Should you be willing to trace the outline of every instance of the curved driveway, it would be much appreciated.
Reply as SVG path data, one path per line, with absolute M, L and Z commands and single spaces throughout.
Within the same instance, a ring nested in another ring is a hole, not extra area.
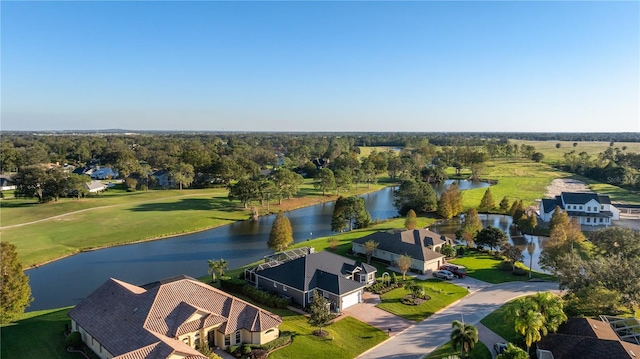
M 418 359 L 428 354 L 449 341 L 449 335 L 451 331 L 451 323 L 455 320 L 461 320 L 464 314 L 464 323 L 476 324 L 483 318 L 513 298 L 533 294 L 540 291 L 558 291 L 558 284 L 550 282 L 512 282 L 493 285 L 478 281 L 462 281 L 455 284 L 466 286 L 471 285 L 471 293 L 457 302 L 431 316 L 425 320 L 409 328 L 359 356 L 362 359 L 380 358 L 409 359 Z

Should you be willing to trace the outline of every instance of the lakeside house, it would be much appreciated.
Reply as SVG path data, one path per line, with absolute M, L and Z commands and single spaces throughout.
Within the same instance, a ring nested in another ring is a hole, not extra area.
M 324 251 L 315 253 L 313 249 L 305 247 L 276 254 L 265 258 L 265 263 L 245 271 L 245 278 L 255 286 L 290 298 L 292 303 L 305 308 L 312 300 L 314 293 L 321 295 L 330 302 L 332 310 L 339 312 L 362 301 L 364 288 L 368 285 L 375 282 L 376 267 L 329 252 Z
M 557 206 L 561 209 L 567 212 L 570 219 L 577 218 L 579 225 L 592 226 L 610 226 L 614 220 L 619 220 L 620 212 L 616 207 L 612 205 L 609 196 L 592 193 L 583 193 L 563 192 L 558 196 L 553 199 L 541 199 L 539 212 L 542 222 L 549 222 Z
M 138 286 L 111 278 L 68 312 L 72 322 L 72 331 L 78 331 L 84 343 L 101 359 L 148 358 L 176 359 L 180 358 L 207 359 L 195 349 L 203 345 L 225 348 L 242 343 L 263 344 L 279 337 L 279 326 L 282 322 L 280 317 L 187 276 L 178 276 Z
M 352 251 L 366 256 L 365 243 L 370 240 L 379 243 L 371 257 L 395 264 L 400 256 L 407 254 L 412 257 L 411 269 L 423 274 L 429 271 L 438 270 L 441 265 L 445 263 L 445 255 L 440 253 L 441 247 L 446 243 L 453 245 L 454 241 L 450 238 L 444 236 L 431 231 L 425 228 L 399 231 L 396 230 L 376 232 L 364 237 L 359 238 L 352 241 Z

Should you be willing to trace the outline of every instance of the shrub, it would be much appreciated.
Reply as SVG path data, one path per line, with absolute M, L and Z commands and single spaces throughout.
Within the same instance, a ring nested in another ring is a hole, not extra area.
M 225 276 L 220 278 L 220 283 L 221 289 L 229 292 L 242 293 L 243 291 L 243 287 L 249 283 L 245 279 L 233 278 Z
M 503 261 L 498 265 L 498 269 L 504 271 L 512 271 L 513 268 L 511 263 L 507 261 Z
M 465 250 L 464 246 L 458 246 L 456 250 L 456 256 L 460 257 L 465 255 Z
M 80 348 L 82 345 L 82 339 L 80 333 L 76 331 L 71 333 L 66 337 L 65 342 L 66 346 L 69 347 L 76 349 Z
M 230 345 L 227 350 L 230 354 L 234 354 L 239 348 L 239 346 L 237 345 Z
M 517 276 L 524 276 L 528 274 L 528 271 L 522 268 L 518 267 L 516 267 L 514 271 L 512 273 Z

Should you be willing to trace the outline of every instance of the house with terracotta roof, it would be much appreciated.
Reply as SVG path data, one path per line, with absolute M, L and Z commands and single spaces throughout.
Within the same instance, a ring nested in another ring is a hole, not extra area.
M 250 283 L 264 290 L 276 293 L 290 298 L 292 303 L 304 307 L 310 303 L 316 292 L 329 301 L 332 310 L 339 312 L 362 301 L 364 288 L 375 281 L 377 269 L 373 266 L 326 251 L 316 253 L 309 247 L 310 251 L 298 253 L 289 259 L 284 259 L 281 255 L 279 260 L 271 260 L 246 272 L 245 277 Z
M 593 226 L 607 226 L 611 225 L 613 220 L 619 220 L 620 211 L 611 203 L 609 196 L 592 193 L 581 193 L 563 192 L 558 196 L 553 199 L 542 199 L 540 203 L 540 208 L 539 212 L 542 222 L 549 222 L 557 206 L 567 213 L 570 219 L 576 218 L 580 225 Z
M 637 359 L 640 355 L 640 346 L 636 343 L 623 341 L 608 322 L 585 318 L 570 318 L 567 322 L 561 325 L 556 333 L 551 333 L 544 337 L 537 345 L 537 359 L 572 359 L 576 358 L 585 359 Z
M 207 359 L 195 349 L 203 345 L 225 348 L 239 343 L 262 344 L 278 338 L 282 318 L 187 276 L 178 276 L 140 286 L 133 285 L 113 278 L 109 279 L 68 313 L 72 323 L 72 330 L 79 332 L 84 343 L 93 350 L 98 357 L 105 359 L 138 359 L 142 358 L 183 359 Z
M 371 239 L 379 244 L 371 257 L 388 262 L 392 264 L 396 263 L 399 257 L 406 254 L 412 257 L 411 269 L 423 274 L 429 271 L 438 270 L 441 265 L 445 263 L 445 256 L 439 252 L 445 243 L 454 244 L 453 240 L 449 238 L 431 231 L 425 228 L 420 229 L 396 231 L 381 231 L 356 239 L 352 241 L 352 251 L 366 256 L 365 243 Z

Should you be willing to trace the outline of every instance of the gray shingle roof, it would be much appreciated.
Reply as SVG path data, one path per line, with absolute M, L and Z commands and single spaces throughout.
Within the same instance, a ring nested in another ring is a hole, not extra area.
M 242 328 L 255 332 L 277 327 L 281 322 L 281 318 L 191 278 L 182 276 L 155 282 L 139 287 L 111 278 L 69 312 L 69 316 L 99 342 L 109 352 L 124 359 L 151 358 L 167 358 L 173 351 L 198 358 L 202 357 L 199 353 L 185 344 L 173 338 L 179 335 L 223 323 L 219 330 L 227 334 Z M 189 320 L 194 314 L 198 314 L 195 319 Z
M 359 262 L 326 251 L 311 254 L 289 261 L 283 263 L 275 267 L 264 269 L 257 273 L 261 276 L 273 280 L 304 292 L 317 288 L 325 290 L 335 294 L 341 295 L 366 286 L 363 284 L 346 278 L 346 276 L 351 274 L 357 266 L 367 273 L 372 273 L 376 271 L 376 268 L 367 264 Z
M 543 206 L 544 210 L 545 213 L 549 213 L 555 210 L 556 206 L 560 206 L 561 209 L 564 209 L 560 196 L 557 196 L 553 199 L 542 199 Z
M 562 192 L 561 195 L 565 203 L 570 204 L 585 204 L 591 200 L 595 200 L 595 201 L 599 202 L 599 195 L 595 193 L 566 192 Z
M 354 243 L 363 244 L 369 240 L 373 240 L 378 243 L 377 249 L 401 255 L 408 254 L 414 259 L 426 261 L 443 257 L 445 256 L 427 247 L 446 243 L 454 243 L 451 239 L 424 228 L 422 229 L 407 230 L 399 232 L 376 232 L 364 237 L 353 240 Z

